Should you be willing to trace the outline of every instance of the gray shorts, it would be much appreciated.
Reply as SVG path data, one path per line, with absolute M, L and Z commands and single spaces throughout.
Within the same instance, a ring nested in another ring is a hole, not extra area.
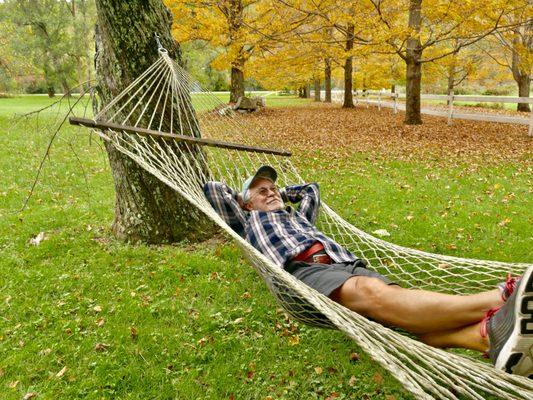
M 289 262 L 286 269 L 295 277 L 322 294 L 329 297 L 333 291 L 341 286 L 350 278 L 356 276 L 364 276 L 377 278 L 389 285 L 396 284 L 377 272 L 365 268 L 366 264 L 363 260 L 357 260 L 356 262 L 350 263 L 320 264 L 315 264 L 303 262 Z

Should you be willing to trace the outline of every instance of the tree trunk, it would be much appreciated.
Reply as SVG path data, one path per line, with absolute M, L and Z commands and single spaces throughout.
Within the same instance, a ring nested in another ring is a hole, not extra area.
M 63 90 L 63 94 L 68 97 L 72 96 L 71 95 L 70 88 L 66 79 L 64 76 L 61 76 L 60 81 Z
M 409 27 L 412 32 L 412 36 L 407 39 L 406 54 L 405 60 L 406 64 L 406 111 L 404 123 L 410 125 L 422 124 L 420 109 L 421 75 L 421 65 L 420 61 L 422 56 L 422 49 L 419 35 L 421 20 L 421 10 L 422 0 L 410 0 L 409 13 Z
M 453 67 L 448 70 L 447 90 L 447 94 L 449 97 L 452 92 L 453 92 L 455 83 L 455 68 Z M 450 100 L 447 100 L 447 106 L 450 106 Z
M 47 85 L 47 94 L 49 98 L 51 98 L 55 97 L 55 89 L 53 85 Z
M 518 82 L 519 93 L 519 97 L 524 97 L 529 98 L 530 91 L 530 87 L 531 79 L 529 75 L 523 74 Z M 530 107 L 528 103 L 519 103 L 517 106 L 517 111 L 528 112 L 530 112 Z
M 332 99 L 331 98 L 331 61 L 328 57 L 325 61 L 325 69 L 324 73 L 325 77 L 325 102 L 331 103 Z
M 106 105 L 159 57 L 154 37 L 154 31 L 160 35 L 162 44 L 168 51 L 170 57 L 181 61 L 179 47 L 172 38 L 170 31 L 172 16 L 160 0 L 139 0 L 124 2 L 109 0 L 97 0 L 96 60 L 97 90 L 102 103 Z M 165 243 L 187 239 L 193 241 L 202 239 L 213 232 L 213 226 L 202 213 L 192 206 L 176 192 L 146 171 L 131 159 L 118 151 L 106 141 L 105 146 L 110 162 L 116 190 L 115 217 L 112 228 L 118 238 L 132 242 Z M 187 112 L 185 103 L 174 115 L 173 126 L 179 126 L 178 114 Z
M 307 83 L 304 88 L 304 92 L 305 98 L 309 99 L 311 96 L 311 92 L 310 94 L 311 89 L 311 85 Z
M 320 102 L 321 100 L 321 83 L 319 78 L 315 78 L 314 81 L 314 101 L 316 102 Z
M 354 107 L 352 90 L 353 80 L 352 74 L 353 72 L 353 56 L 346 57 L 344 68 L 344 99 L 343 108 L 350 108 Z M 348 24 L 346 36 L 346 51 L 349 52 L 353 49 L 354 37 L 354 24 Z
M 515 35 L 515 39 L 513 40 L 512 53 L 512 63 L 511 68 L 513 77 L 516 82 L 518 86 L 519 97 L 529 97 L 530 90 L 530 86 L 531 78 L 528 72 L 522 71 L 520 67 L 520 57 L 516 49 L 520 45 L 519 32 L 517 27 L 516 29 L 517 31 Z M 528 103 L 517 103 L 517 111 L 530 112 L 530 108 Z
M 236 103 L 240 97 L 244 97 L 245 93 L 244 80 L 244 62 L 243 58 L 239 58 L 234 62 L 232 63 L 231 70 L 231 75 L 230 98 L 230 102 Z

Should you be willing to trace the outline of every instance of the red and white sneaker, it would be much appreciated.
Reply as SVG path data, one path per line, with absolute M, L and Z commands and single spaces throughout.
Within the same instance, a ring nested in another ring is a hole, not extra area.
M 481 335 L 487 337 L 490 345 L 488 354 L 496 369 L 523 376 L 533 378 L 533 267 L 529 267 L 518 281 L 503 306 L 498 309 L 489 311 L 486 318 L 481 323 Z

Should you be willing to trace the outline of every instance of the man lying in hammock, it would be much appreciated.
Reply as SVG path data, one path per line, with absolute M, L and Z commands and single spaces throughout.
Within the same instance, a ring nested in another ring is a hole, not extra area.
M 309 286 L 353 311 L 386 325 L 402 328 L 416 335 L 427 344 L 442 348 L 454 347 L 472 349 L 488 353 L 496 368 L 512 373 L 527 376 L 533 374 L 533 305 L 533 268 L 529 268 L 520 280 L 509 278 L 496 289 L 476 294 L 462 296 L 402 288 L 383 276 L 366 268 L 366 263 L 318 230 L 315 226 L 320 204 L 319 188 L 315 183 L 278 188 L 275 184 L 277 177 L 276 171 L 270 166 L 261 166 L 254 175 L 245 181 L 240 194 L 219 182 L 207 182 L 204 189 L 207 199 L 224 220 L 239 234 L 264 255 Z M 290 206 L 285 206 L 284 202 L 299 203 L 297 210 Z M 532 302 L 528 308 L 528 299 Z

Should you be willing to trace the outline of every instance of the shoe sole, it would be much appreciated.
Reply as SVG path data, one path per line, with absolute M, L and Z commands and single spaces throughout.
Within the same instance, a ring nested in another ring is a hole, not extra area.
M 522 278 L 516 288 L 515 317 L 515 323 L 512 333 L 500 352 L 495 364 L 495 368 L 510 373 L 529 377 L 533 379 L 533 267 L 529 267 L 525 272 Z

